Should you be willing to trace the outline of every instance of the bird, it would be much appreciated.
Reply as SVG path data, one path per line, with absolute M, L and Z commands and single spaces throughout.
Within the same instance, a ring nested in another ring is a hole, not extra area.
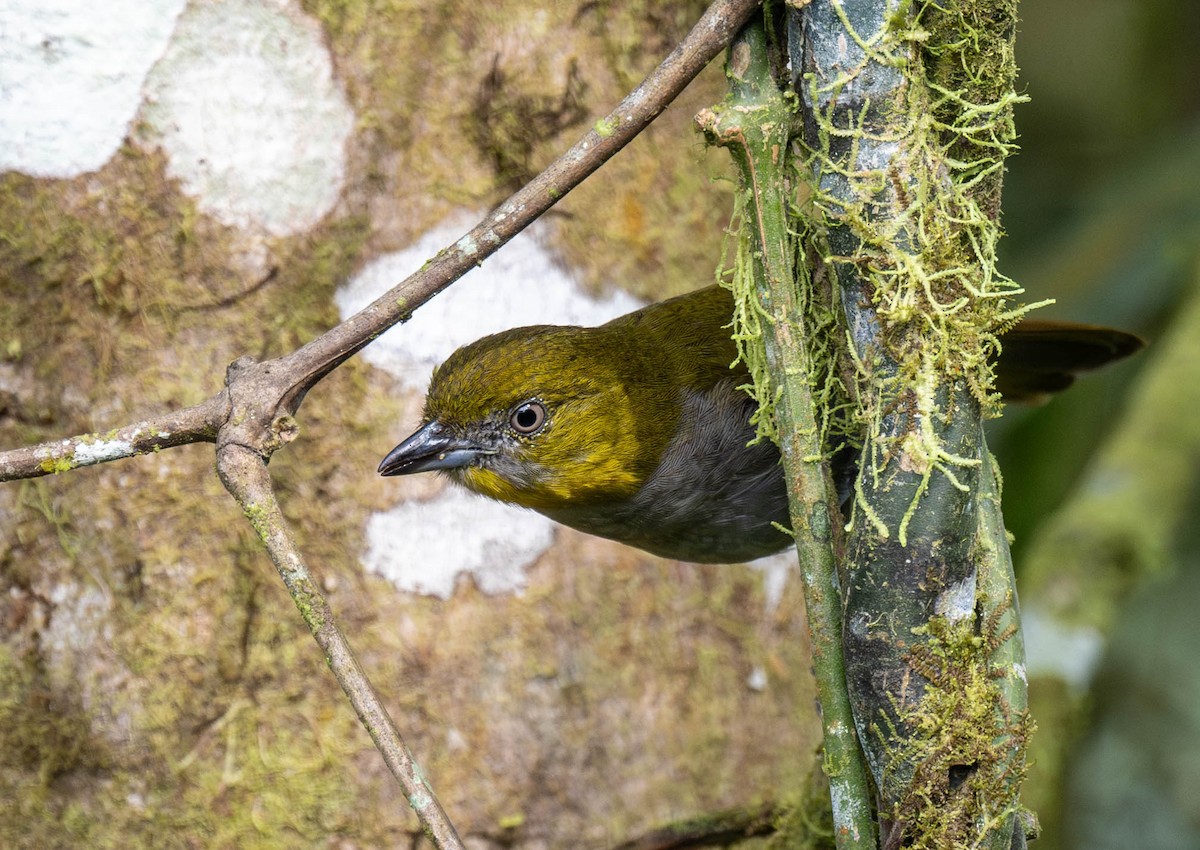
M 461 347 L 435 369 L 426 396 L 421 426 L 383 457 L 377 472 L 386 477 L 436 471 L 478 494 L 534 510 L 562 524 L 676 560 L 705 563 L 740 563 L 773 554 L 791 545 L 786 487 L 778 448 L 769 440 L 754 440 L 756 402 L 742 388 L 750 379 L 729 332 L 734 300 L 726 288 L 715 285 L 644 307 L 597 327 L 540 325 L 503 331 Z M 1010 400 L 1036 401 L 1071 384 L 1076 374 L 1128 356 L 1144 344 L 1133 334 L 1094 326 L 1024 319 L 1002 336 L 996 386 Z

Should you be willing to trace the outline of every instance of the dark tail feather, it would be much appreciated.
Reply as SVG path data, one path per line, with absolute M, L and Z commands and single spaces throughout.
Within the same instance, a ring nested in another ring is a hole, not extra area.
M 1143 348 L 1145 343 L 1135 335 L 1114 329 L 1073 323 L 1025 319 L 1001 337 L 1002 350 L 997 365 L 997 388 L 1009 402 L 1043 403 L 1047 396 L 1070 386 L 1077 375 L 1125 358 Z

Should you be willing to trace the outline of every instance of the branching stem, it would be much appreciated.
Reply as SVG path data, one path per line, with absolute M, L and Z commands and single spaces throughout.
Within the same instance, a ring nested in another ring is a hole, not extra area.
M 459 848 L 463 845 L 336 624 L 327 603 L 302 560 L 274 497 L 266 467 L 272 454 L 299 434 L 295 415 L 308 391 L 340 364 L 499 249 L 638 135 L 726 45 L 759 5 L 758 0 L 715 0 L 695 27 L 645 81 L 550 166 L 422 268 L 366 308 L 299 349 L 272 361 L 259 362 L 244 356 L 229 367 L 223 391 L 201 404 L 96 435 L 84 435 L 0 453 L 0 481 L 39 477 L 197 442 L 216 442 L 219 476 L 258 533 L 313 635 L 388 766 L 403 788 L 427 835 L 438 848 Z

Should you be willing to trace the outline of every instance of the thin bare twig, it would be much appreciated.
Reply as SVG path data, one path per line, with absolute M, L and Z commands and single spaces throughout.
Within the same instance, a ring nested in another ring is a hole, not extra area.
M 462 848 L 459 838 L 337 626 L 325 600 L 304 565 L 275 501 L 265 466 L 271 455 L 299 433 L 293 416 L 310 388 L 361 348 L 482 261 L 536 219 L 643 130 L 724 47 L 759 5 L 758 0 L 716 0 L 686 38 L 646 80 L 554 163 L 428 264 L 356 315 L 292 353 L 261 363 L 245 356 L 229 366 L 224 390 L 204 403 L 100 435 L 85 435 L 0 453 L 0 481 L 31 478 L 195 442 L 216 442 L 218 474 L 255 528 L 333 670 L 394 776 L 402 785 L 427 834 L 439 848 Z
M 524 229 L 641 132 L 725 46 L 758 6 L 758 0 L 716 0 L 688 35 L 650 75 L 608 115 L 602 118 L 569 150 L 452 245 L 439 252 L 429 263 L 358 313 L 292 353 L 239 371 L 238 381 L 259 383 L 264 398 L 275 402 L 264 424 L 279 416 L 294 415 L 309 388 L 388 328 L 407 319 L 423 303 L 479 264 Z M 222 394 L 197 407 L 151 420 L 153 438 L 128 436 L 138 425 L 118 430 L 123 439 L 108 439 L 104 452 L 78 452 L 78 448 L 98 441 L 98 435 L 84 435 L 0 453 L 0 481 L 32 478 L 193 442 L 212 442 L 228 418 L 229 408 Z
M 426 832 L 442 850 L 462 850 L 463 845 L 455 829 L 354 654 L 345 636 L 337 625 L 324 595 L 320 592 L 290 535 L 272 489 L 266 463 L 255 452 L 235 444 L 227 444 L 218 451 L 218 472 L 223 483 L 240 504 L 258 534 L 332 670 L 391 772 L 400 783 L 410 804 L 418 816 Z

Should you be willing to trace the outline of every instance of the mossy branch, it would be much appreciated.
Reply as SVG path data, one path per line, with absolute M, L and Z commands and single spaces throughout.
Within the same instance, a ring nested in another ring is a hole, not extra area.
M 841 642 L 841 615 L 836 573 L 835 543 L 840 537 L 840 514 L 819 427 L 813 387 L 823 385 L 804 339 L 815 337 L 805 304 L 811 296 L 807 280 L 798 287 L 793 256 L 797 245 L 789 230 L 789 142 L 793 111 L 772 77 L 764 26 L 756 22 L 748 26 L 731 47 L 727 68 L 731 94 L 721 106 L 701 112 L 696 122 L 712 143 L 728 148 L 741 173 L 741 248 L 733 282 L 736 309 L 735 335 L 753 374 L 760 401 L 760 415 L 780 446 L 789 495 L 791 523 L 802 571 L 816 682 L 824 732 L 825 770 L 829 778 L 836 841 L 839 848 L 876 848 L 869 785 L 848 700 Z M 800 269 L 808 269 L 801 255 Z
M 1013 150 L 1015 3 L 1010 0 L 954 0 L 946 3 L 876 0 L 814 0 L 790 12 L 789 37 L 794 85 L 803 98 L 803 148 L 813 176 L 814 233 L 810 238 L 838 283 L 848 331 L 843 360 L 854 374 L 849 384 L 855 410 L 840 423 L 851 445 L 861 446 L 844 567 L 844 648 L 854 715 L 878 792 L 883 847 L 1010 847 L 1024 842 L 1016 807 L 1027 734 L 1016 597 L 982 419 L 997 409 L 991 362 L 997 338 L 1024 310 L 1010 302 L 1021 290 L 996 270 L 1000 181 L 1004 157 Z

